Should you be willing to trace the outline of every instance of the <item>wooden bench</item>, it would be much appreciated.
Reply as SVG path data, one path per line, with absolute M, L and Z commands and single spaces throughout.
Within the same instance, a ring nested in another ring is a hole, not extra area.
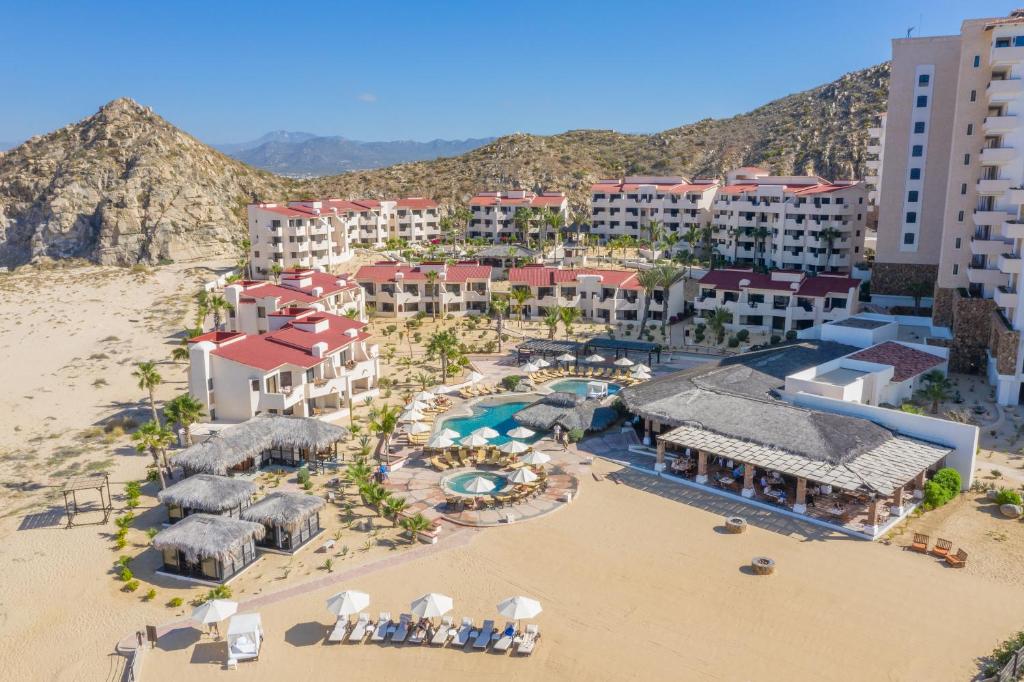
M 965 566 L 968 555 L 964 549 L 960 548 L 955 555 L 948 554 L 944 557 L 947 564 L 954 568 L 962 568 Z
M 941 558 L 946 558 L 948 557 L 952 547 L 951 541 L 945 539 L 939 538 L 931 552 L 935 556 Z
M 919 533 L 914 533 L 913 543 L 908 547 L 912 551 L 923 553 L 927 553 L 928 549 L 928 545 L 930 541 L 930 537 L 927 535 Z

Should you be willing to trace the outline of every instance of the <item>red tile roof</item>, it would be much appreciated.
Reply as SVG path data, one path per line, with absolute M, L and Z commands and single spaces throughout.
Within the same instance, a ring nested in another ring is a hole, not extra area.
M 596 275 L 601 276 L 603 286 L 628 289 L 642 289 L 636 278 L 636 272 L 631 270 L 607 270 L 587 268 L 575 269 L 565 269 L 543 266 L 528 266 L 519 268 L 510 268 L 508 275 L 510 283 L 517 284 L 524 284 L 532 287 L 551 286 L 557 283 L 576 282 L 581 275 Z
M 356 280 L 383 283 L 395 282 L 397 273 L 403 273 L 403 281 L 426 281 L 426 272 L 417 267 L 383 263 L 361 266 L 354 276 Z M 450 265 L 445 268 L 443 281 L 451 283 L 461 283 L 471 279 L 491 279 L 492 266 L 479 265 L 474 263 Z
M 901 382 L 930 370 L 945 362 L 945 358 L 913 348 L 894 341 L 887 341 L 850 355 L 851 359 L 888 365 L 894 367 L 893 382 Z
M 618 181 L 600 182 L 591 185 L 591 192 L 621 193 L 635 191 L 642 186 L 654 186 L 658 191 L 675 194 L 681 194 L 694 191 L 702 193 L 715 188 L 718 184 L 713 182 L 701 183 L 668 183 L 664 182 L 636 183 L 626 183 Z
M 797 282 L 774 280 L 770 274 L 758 273 L 748 269 L 726 268 L 712 270 L 699 280 L 701 286 L 711 286 L 730 291 L 739 291 L 743 289 L 757 289 L 793 292 L 792 284 L 798 283 L 799 285 L 795 292 L 798 296 L 823 297 L 830 293 L 847 294 L 851 288 L 856 289 L 860 284 L 859 280 L 843 276 L 826 275 L 808 276 L 801 274 L 801 279 Z M 749 280 L 749 284 L 741 286 L 741 280 Z M 795 274 L 791 271 L 776 271 L 780 273 Z
M 499 204 L 505 206 L 538 206 L 559 207 L 568 201 L 564 194 L 537 195 L 532 192 L 526 192 L 525 197 L 519 198 L 510 198 L 504 194 L 491 192 L 474 196 L 468 204 L 472 206 L 491 206 Z
M 815 297 L 821 297 L 831 293 L 847 294 L 850 289 L 858 290 L 860 286 L 860 280 L 844 276 L 821 274 L 816 276 L 804 278 L 797 295 Z
M 210 354 L 269 372 L 287 363 L 308 369 L 322 362 L 323 358 L 313 356 L 312 346 L 321 342 L 327 343 L 327 353 L 331 353 L 360 340 L 368 339 L 370 334 L 364 333 L 365 323 L 326 313 L 314 312 L 285 325 L 277 331 L 255 336 L 249 335 L 240 340 L 219 347 Z M 305 331 L 294 325 L 326 319 L 328 325 L 325 330 L 318 332 Z M 348 329 L 359 332 L 353 337 L 347 334 Z
M 316 302 L 317 298 L 303 291 L 282 286 L 268 281 L 256 280 L 243 280 L 233 283 L 243 287 L 244 297 L 240 297 L 240 301 L 245 302 L 259 298 L 274 297 L 278 299 L 279 304 L 296 303 L 306 304 Z
M 397 208 L 403 208 L 413 210 L 422 210 L 426 209 L 437 208 L 438 204 L 434 201 L 430 199 L 418 197 L 411 197 L 407 198 L 402 198 L 397 200 L 396 203 Z

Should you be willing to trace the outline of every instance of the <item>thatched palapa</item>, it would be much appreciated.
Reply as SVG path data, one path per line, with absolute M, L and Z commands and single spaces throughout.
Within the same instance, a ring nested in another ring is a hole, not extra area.
M 173 463 L 182 467 L 187 474 L 204 473 L 224 476 L 231 469 L 272 449 L 302 449 L 314 452 L 325 450 L 348 437 L 347 429 L 317 419 L 276 415 L 261 415 L 242 423 L 224 428 L 203 442 L 189 447 L 173 457 Z
M 598 431 L 604 429 L 614 421 L 617 415 L 613 408 L 600 405 L 600 401 L 587 399 L 574 393 L 566 392 L 556 392 L 545 396 L 517 412 L 513 417 L 517 422 L 535 431 L 550 431 L 557 425 L 566 430 L 581 429 L 585 431 Z
M 326 504 L 324 500 L 318 496 L 299 493 L 291 493 L 277 492 L 267 496 L 241 513 L 243 519 L 268 526 L 281 528 L 291 533 L 297 532 L 301 525 L 311 516 L 319 512 Z
M 261 539 L 265 536 L 265 527 L 260 524 L 228 517 L 205 514 L 194 514 L 158 533 L 153 540 L 153 547 L 159 551 L 176 550 L 183 553 L 188 561 L 195 563 L 207 558 L 213 558 L 224 564 L 241 559 L 243 547 L 253 541 Z
M 248 481 L 206 474 L 197 474 L 181 481 L 159 492 L 157 497 L 161 503 L 194 510 L 217 513 L 240 507 L 247 503 L 257 491 L 257 486 Z

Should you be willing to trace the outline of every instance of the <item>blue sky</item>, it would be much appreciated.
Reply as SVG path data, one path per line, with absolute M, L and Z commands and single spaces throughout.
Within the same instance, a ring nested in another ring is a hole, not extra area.
M 92 2 L 0 0 L 0 94 L 0 141 L 14 141 L 51 130 L 88 115 L 109 99 L 126 95 L 148 105 L 175 124 L 208 142 L 244 141 L 275 129 L 342 135 L 363 140 L 483 137 L 518 131 L 547 134 L 574 128 L 609 128 L 633 132 L 657 131 L 707 117 L 728 116 L 890 58 L 890 39 L 917 25 L 916 35 L 956 33 L 963 18 L 1007 15 L 1021 0 L 859 0 L 853 3 L 772 1 L 692 2 L 519 1 L 514 3 L 430 2 L 189 2 Z

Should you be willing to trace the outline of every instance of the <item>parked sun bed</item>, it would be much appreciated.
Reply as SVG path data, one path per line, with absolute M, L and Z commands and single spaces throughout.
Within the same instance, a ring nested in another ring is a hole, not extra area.
M 445 646 L 452 635 L 453 627 L 453 618 L 450 616 L 445 616 L 442 621 L 441 625 L 438 627 L 429 643 L 434 646 Z
M 463 617 L 462 622 L 456 633 L 454 641 L 457 646 L 464 647 L 469 643 L 471 634 L 474 629 L 473 625 L 474 625 L 473 619 L 467 617 Z
M 371 635 L 371 641 L 376 642 L 382 642 L 386 640 L 389 629 L 393 624 L 390 612 L 381 612 L 379 615 L 379 619 Z
M 421 619 L 415 626 L 411 628 L 410 634 L 408 640 L 407 640 L 409 644 L 422 644 L 427 638 L 429 624 L 425 619 Z
M 364 612 L 359 614 L 359 616 L 357 621 L 353 627 L 347 639 L 348 643 L 361 643 L 365 637 L 370 623 L 368 613 Z
M 492 647 L 492 651 L 503 653 L 508 652 L 511 648 L 516 635 L 514 623 L 509 621 L 501 631 L 498 638 Z
M 473 643 L 473 647 L 477 649 L 485 649 L 490 643 L 494 633 L 494 622 L 491 620 L 485 620 Z
M 341 642 L 345 640 L 347 633 L 349 624 L 347 619 L 339 617 L 336 622 L 336 623 L 328 637 L 328 642 Z
M 532 654 L 535 645 L 540 636 L 539 629 L 536 624 L 528 624 L 518 644 L 517 652 L 521 655 L 528 655 Z
M 392 643 L 401 643 L 405 642 L 409 635 L 412 619 L 411 614 L 404 613 L 400 615 L 400 620 L 391 638 Z

